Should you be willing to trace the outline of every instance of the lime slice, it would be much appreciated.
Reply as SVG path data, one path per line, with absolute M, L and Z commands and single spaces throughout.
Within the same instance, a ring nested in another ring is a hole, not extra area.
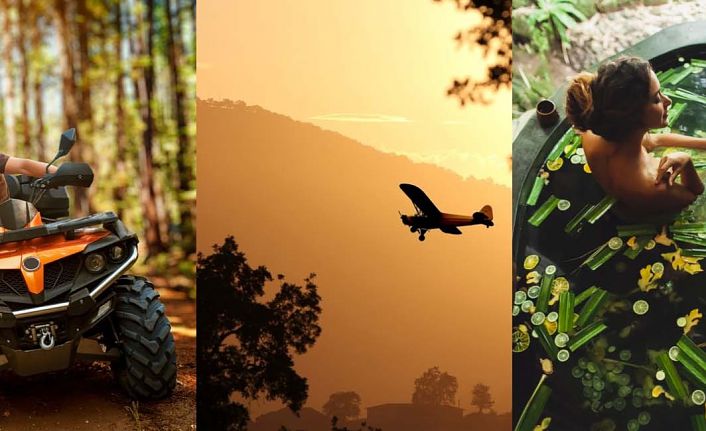
M 583 148 L 580 147 L 576 149 L 575 153 L 579 155 L 580 156 L 584 156 L 585 154 L 585 152 Z
M 701 390 L 696 389 L 693 393 L 692 391 L 691 398 L 692 402 L 697 405 L 703 405 L 706 401 L 706 394 Z
M 527 292 L 527 296 L 532 299 L 536 299 L 538 297 L 541 290 L 540 286 L 534 285 L 536 286 L 531 286 L 529 287 Z
M 618 250 L 623 244 L 623 240 L 619 237 L 612 237 L 608 242 L 608 247 L 612 250 Z
M 672 361 L 677 361 L 678 358 L 680 353 L 680 349 L 676 346 L 673 346 L 669 349 L 668 354 L 668 355 Z
M 569 351 L 565 349 L 563 349 L 558 352 L 557 353 L 557 360 L 561 362 L 565 362 L 569 359 L 570 355 Z
M 575 154 L 571 156 L 570 161 L 573 164 L 580 164 L 582 159 L 581 155 Z
M 515 292 L 514 301 L 515 304 L 519 305 L 526 301 L 527 297 L 527 293 L 523 290 L 519 290 Z
M 564 162 L 563 163 L 563 158 L 560 157 L 552 161 L 548 161 L 546 166 L 549 171 L 556 171 L 562 167 Z
M 665 268 L 664 266 L 665 265 L 660 262 L 657 262 L 652 265 L 651 270 L 654 274 L 658 274 L 663 273 Z
M 535 268 L 539 262 L 540 260 L 539 256 L 532 254 L 534 255 L 529 255 L 525 258 L 524 263 L 524 268 L 527 270 L 531 270 Z
M 662 381 L 665 379 L 666 375 L 666 373 L 662 370 L 658 370 L 655 376 L 658 381 Z
M 545 274 L 550 275 L 551 275 L 555 274 L 556 270 L 556 267 L 553 265 L 548 265 L 545 270 Z
M 639 315 L 643 315 L 647 313 L 649 309 L 649 304 L 644 300 L 637 300 L 633 305 L 633 310 L 635 314 Z
M 644 411 L 639 413 L 638 418 L 638 422 L 642 425 L 648 425 L 651 420 L 651 416 L 648 412 Z
M 557 347 L 562 348 L 566 346 L 569 340 L 569 336 L 565 333 L 558 333 L 555 338 L 554 342 Z
M 562 199 L 560 200 L 559 200 L 557 204 L 557 208 L 561 211 L 565 211 L 569 209 L 571 205 L 569 200 Z
M 545 320 L 545 314 L 542 312 L 535 312 L 531 317 L 531 323 L 537 326 L 542 324 Z
M 683 328 L 685 327 L 687 323 L 687 319 L 685 317 L 681 317 L 677 319 L 677 323 L 676 321 L 678 327 Z
M 644 249 L 647 250 L 651 250 L 656 246 L 656 242 L 653 240 L 649 240 L 645 246 Z
M 534 305 L 533 301 L 529 300 L 525 300 L 521 305 L 521 311 L 525 312 L 529 312 L 530 310 Z
M 546 320 L 550 322 L 556 322 L 558 319 L 558 313 L 554 311 L 552 311 L 546 316 Z
M 517 305 L 513 305 L 512 312 L 512 316 L 518 316 L 520 312 L 520 307 Z
M 530 343 L 530 338 L 526 331 L 522 331 L 518 328 L 516 326 L 513 330 L 512 338 L 513 348 L 513 352 L 520 352 L 524 351 L 529 347 Z

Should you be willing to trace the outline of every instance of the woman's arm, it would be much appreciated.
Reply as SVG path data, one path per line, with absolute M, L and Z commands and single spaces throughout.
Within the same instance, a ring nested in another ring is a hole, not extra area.
M 4 173 L 9 174 L 20 174 L 35 177 L 43 177 L 46 173 L 47 163 L 14 157 L 10 157 L 6 163 Z M 58 168 L 52 165 L 49 169 L 49 173 L 54 173 Z
M 706 139 L 687 136 L 679 134 L 669 133 L 664 134 L 648 134 L 647 139 L 643 140 L 643 145 L 650 151 L 657 147 L 679 147 L 683 148 L 706 149 Z

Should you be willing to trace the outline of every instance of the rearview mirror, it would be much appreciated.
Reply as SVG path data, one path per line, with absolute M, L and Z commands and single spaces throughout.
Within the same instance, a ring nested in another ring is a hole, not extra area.
M 76 141 L 76 128 L 71 128 L 62 133 L 59 146 L 59 150 L 55 159 L 63 156 L 69 153 L 70 150 Z
M 56 156 L 52 160 L 51 162 L 47 164 L 46 170 L 47 174 L 49 171 L 49 167 L 59 158 L 64 156 L 69 153 L 69 152 L 76 141 L 76 130 L 74 127 L 63 132 L 60 139 L 59 149 Z

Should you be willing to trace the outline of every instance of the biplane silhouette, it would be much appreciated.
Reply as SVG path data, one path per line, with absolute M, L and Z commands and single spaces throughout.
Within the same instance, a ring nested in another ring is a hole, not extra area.
M 415 185 L 402 183 L 400 188 L 412 202 L 416 211 L 416 215 L 406 215 L 400 214 L 403 224 L 410 227 L 411 232 L 415 233 L 419 233 L 419 240 L 424 242 L 426 231 L 433 229 L 440 229 L 443 233 L 458 235 L 463 234 L 457 227 L 462 226 L 482 224 L 488 228 L 494 225 L 493 218 L 492 209 L 490 205 L 483 206 L 481 210 L 474 213 L 470 216 L 444 213 L 440 211 L 422 190 Z

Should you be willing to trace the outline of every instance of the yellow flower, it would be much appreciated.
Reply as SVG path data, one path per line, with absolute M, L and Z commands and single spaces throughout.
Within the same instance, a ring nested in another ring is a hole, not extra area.
M 661 233 L 656 236 L 655 235 L 654 241 L 659 244 L 666 245 L 664 246 L 669 246 L 673 245 L 673 241 L 667 236 L 667 230 L 666 226 L 663 226 Z
M 698 309 L 692 309 L 686 316 L 686 324 L 683 330 L 685 335 L 695 326 L 699 323 L 699 319 L 703 317 L 703 316 Z
M 652 265 L 648 265 L 640 270 L 640 278 L 638 281 L 638 286 L 643 292 L 647 292 L 657 287 L 657 280 L 661 279 L 663 272 L 656 273 L 656 274 L 652 272 Z
M 542 420 L 542 422 L 534 427 L 533 431 L 543 431 L 548 429 L 551 422 L 551 417 L 547 417 Z

